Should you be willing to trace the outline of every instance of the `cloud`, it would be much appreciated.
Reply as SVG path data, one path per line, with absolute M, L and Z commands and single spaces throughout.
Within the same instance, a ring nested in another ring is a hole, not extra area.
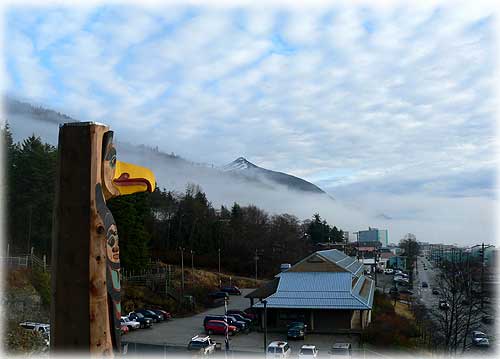
M 156 8 L 135 6 L 103 6 L 92 8 L 44 8 L 18 7 L 6 13 L 6 38 L 10 39 L 5 52 L 9 78 L 8 93 L 52 107 L 80 119 L 109 123 L 122 138 L 134 143 L 145 143 L 202 162 L 223 164 L 243 155 L 265 167 L 303 176 L 331 190 L 335 196 L 354 198 L 354 189 L 375 193 L 438 195 L 453 198 L 468 195 L 493 198 L 496 140 L 494 114 L 494 19 L 490 10 L 463 4 L 452 7 L 417 4 L 394 7 L 376 7 L 346 4 L 316 8 L 201 7 L 174 5 Z M 374 201 L 365 204 L 376 210 Z M 467 175 L 471 180 L 456 180 Z

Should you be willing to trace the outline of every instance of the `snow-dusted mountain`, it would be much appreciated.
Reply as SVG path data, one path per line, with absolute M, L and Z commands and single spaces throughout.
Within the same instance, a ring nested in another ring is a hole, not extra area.
M 234 161 L 222 167 L 222 171 L 230 173 L 237 174 L 247 177 L 249 180 L 258 181 L 266 181 L 282 185 L 293 190 L 317 193 L 322 194 L 326 194 L 321 188 L 303 179 L 284 173 L 270 170 L 260 167 L 252 163 L 243 157 L 239 157 Z
M 294 193 L 319 194 L 331 199 L 324 191 L 315 185 L 300 178 L 285 173 L 269 170 L 258 166 L 241 157 L 227 165 L 219 168 L 204 164 L 196 163 L 172 154 L 168 154 L 144 145 L 138 146 L 123 142 L 117 142 L 118 152 L 122 160 L 149 166 L 157 173 L 158 185 L 163 188 L 182 192 L 189 183 L 199 184 L 211 199 L 211 193 L 216 193 L 215 199 L 219 202 L 217 197 L 226 198 L 230 201 L 250 202 L 250 200 L 242 200 L 249 191 L 261 192 L 270 191 L 280 192 L 292 198 Z M 57 145 L 58 131 L 59 125 L 65 122 L 73 122 L 77 120 L 61 113 L 6 97 L 4 103 L 6 119 L 9 123 L 15 140 L 19 141 L 33 134 L 40 136 L 46 142 Z
M 146 145 L 136 145 L 123 141 L 117 143 L 117 153 L 120 160 L 145 166 L 154 171 L 159 188 L 177 192 L 184 192 L 188 184 L 196 184 L 200 186 L 215 207 L 222 205 L 230 207 L 235 202 L 243 206 L 253 204 L 271 213 L 290 213 L 301 219 L 311 218 L 314 213 L 320 213 L 322 217 L 348 231 L 358 229 L 360 223 L 367 223 L 384 228 L 384 226 L 358 209 L 347 206 L 339 200 L 335 200 L 317 186 L 302 179 L 285 173 L 270 170 L 260 167 L 241 157 L 225 166 L 219 167 L 190 161 L 174 154 L 168 154 Z M 65 122 L 72 122 L 77 120 L 64 114 L 4 97 L 4 119 L 9 123 L 15 141 L 20 141 L 33 134 L 41 137 L 43 141 L 57 145 L 59 125 Z

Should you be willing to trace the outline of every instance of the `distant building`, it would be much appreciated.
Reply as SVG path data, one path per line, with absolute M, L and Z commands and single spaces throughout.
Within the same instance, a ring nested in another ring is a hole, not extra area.
M 343 231 L 343 239 L 347 244 L 349 241 L 349 232 L 347 231 Z
M 364 230 L 358 231 L 358 236 L 357 240 L 360 242 L 380 242 L 384 247 L 388 245 L 388 231 L 386 230 L 380 230 L 376 228 L 369 227 L 368 230 Z
M 315 252 L 300 261 L 284 272 L 277 274 L 273 280 L 268 282 L 245 296 L 250 299 L 251 306 L 258 311 L 260 324 L 263 327 L 264 304 L 266 300 L 267 316 L 267 327 L 272 330 L 285 330 L 290 322 L 297 321 L 304 322 L 308 326 L 307 331 L 314 333 L 359 333 L 370 324 L 375 286 L 375 282 L 370 278 L 363 275 L 363 264 L 353 257 L 348 256 L 342 252 L 334 249 Z

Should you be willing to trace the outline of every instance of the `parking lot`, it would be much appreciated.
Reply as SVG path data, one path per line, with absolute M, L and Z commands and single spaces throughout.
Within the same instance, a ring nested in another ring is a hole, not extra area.
M 122 337 L 122 341 L 128 343 L 130 353 L 166 353 L 187 354 L 186 347 L 192 337 L 198 334 L 204 334 L 203 320 L 206 315 L 213 314 L 224 314 L 224 307 L 220 306 L 189 317 L 181 318 L 173 318 L 172 320 L 154 324 L 153 328 L 134 331 Z M 334 342 L 347 342 L 352 343 L 354 349 L 358 348 L 359 340 L 357 336 L 311 334 L 306 336 L 306 340 L 288 341 L 294 355 L 298 354 L 300 347 L 306 343 L 316 345 L 321 353 L 326 353 Z M 230 350 L 235 353 L 254 355 L 264 352 L 264 335 L 260 332 L 253 331 L 247 334 L 241 333 L 230 337 Z M 242 289 L 243 294 L 239 296 L 231 296 L 228 305 L 228 309 L 244 309 L 250 306 L 249 300 L 243 296 L 253 289 Z M 268 343 L 274 340 L 286 340 L 286 333 L 268 333 L 267 339 Z M 221 335 L 210 335 L 215 341 L 223 343 L 225 337 Z

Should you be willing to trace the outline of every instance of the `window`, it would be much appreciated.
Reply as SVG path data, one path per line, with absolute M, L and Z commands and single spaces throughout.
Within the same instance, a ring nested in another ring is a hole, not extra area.
M 273 353 L 274 355 L 274 349 L 276 348 L 272 347 L 268 347 L 267 353 L 268 352 L 269 353 Z
M 307 355 L 313 355 L 314 353 L 313 349 L 309 348 L 302 348 L 300 352 L 300 354 Z
M 288 344 L 285 344 L 284 349 L 283 347 L 284 351 L 284 352 L 288 351 L 290 348 Z

